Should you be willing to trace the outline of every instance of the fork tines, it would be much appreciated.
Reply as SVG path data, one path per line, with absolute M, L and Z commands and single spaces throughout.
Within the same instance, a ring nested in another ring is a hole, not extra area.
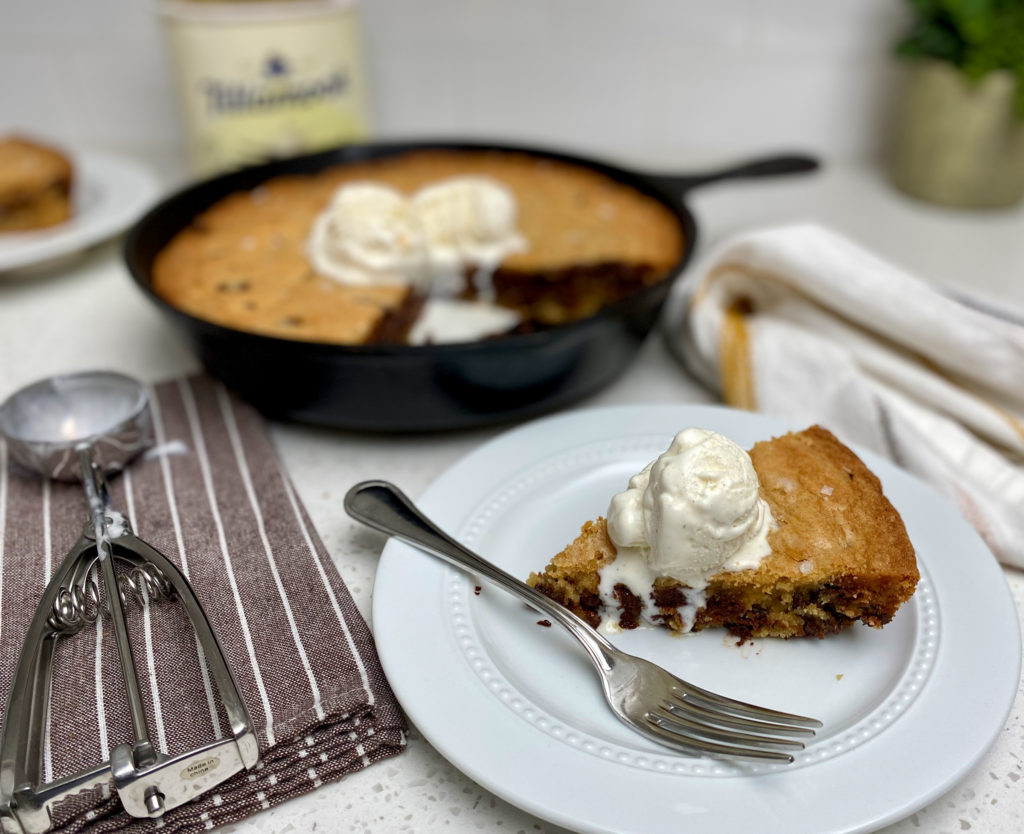
M 652 733 L 662 741 L 688 753 L 723 759 L 754 759 L 793 762 L 793 756 L 788 752 L 803 749 L 805 743 L 792 736 L 811 737 L 822 724 L 816 719 L 761 707 L 721 696 L 679 680 L 669 700 L 645 716 Z

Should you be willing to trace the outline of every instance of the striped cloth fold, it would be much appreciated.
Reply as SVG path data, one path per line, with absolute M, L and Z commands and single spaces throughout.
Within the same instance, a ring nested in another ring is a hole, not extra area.
M 61 831 L 200 831 L 236 821 L 400 752 L 405 745 L 404 720 L 382 672 L 370 633 L 279 462 L 260 417 L 209 378 L 199 376 L 160 384 L 151 391 L 156 446 L 110 482 L 113 505 L 126 516 L 137 534 L 177 564 L 190 581 L 217 634 L 255 724 L 262 762 L 155 821 L 129 818 L 109 789 L 81 794 L 56 808 L 52 828 Z M 0 695 L 6 700 L 24 634 L 47 581 L 81 533 L 87 512 L 81 486 L 46 482 L 15 467 L 0 438 Z M 200 648 L 182 606 L 170 599 L 128 605 L 127 618 L 152 739 L 159 751 L 175 756 L 229 732 Z M 50 781 L 107 760 L 113 747 L 133 738 L 111 625 L 102 617 L 77 634 L 57 641 L 49 718 L 44 739 L 42 780 Z

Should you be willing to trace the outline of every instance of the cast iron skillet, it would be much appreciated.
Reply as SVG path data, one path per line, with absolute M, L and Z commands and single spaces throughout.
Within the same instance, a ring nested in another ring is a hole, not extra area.
M 183 334 L 207 370 L 268 416 L 338 428 L 395 432 L 449 430 L 523 419 L 562 407 L 603 387 L 627 367 L 656 319 L 672 283 L 688 262 L 697 242 L 696 221 L 682 200 L 690 189 L 716 180 L 797 173 L 817 169 L 817 160 L 804 156 L 778 156 L 697 175 L 646 175 L 566 153 L 524 147 L 460 142 L 404 142 L 351 146 L 248 168 L 195 184 L 159 203 L 130 230 L 123 253 L 134 280 Z M 595 170 L 657 199 L 676 216 L 685 241 L 683 255 L 667 278 L 583 320 L 543 330 L 463 344 L 415 346 L 389 345 L 343 346 L 303 342 L 246 333 L 198 319 L 170 306 L 152 291 L 152 267 L 157 253 L 200 212 L 230 193 L 250 189 L 277 175 L 315 172 L 332 165 L 383 157 L 421 149 L 509 151 L 558 160 Z

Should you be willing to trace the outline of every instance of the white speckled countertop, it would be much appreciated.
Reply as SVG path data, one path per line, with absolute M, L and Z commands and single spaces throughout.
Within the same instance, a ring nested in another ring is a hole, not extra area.
M 838 164 L 807 178 L 710 185 L 689 198 L 702 232 L 701 251 L 733 231 L 794 220 L 814 220 L 833 226 L 883 255 L 941 284 L 970 290 L 1004 306 L 1024 310 L 1024 210 L 969 214 L 917 204 L 893 192 L 873 167 Z M 195 361 L 155 308 L 133 287 L 120 260 L 120 242 L 108 242 L 75 259 L 36 270 L 0 276 L 0 399 L 36 377 L 103 366 L 153 381 L 197 367 Z M 556 832 L 561 830 L 498 799 L 449 764 L 413 730 L 407 752 L 233 827 L 246 832 L 330 831 L 351 832 L 450 831 Z M 376 562 L 384 539 L 349 522 L 340 506 L 349 485 L 368 477 L 388 477 L 415 497 L 450 464 L 501 430 L 493 429 L 435 436 L 390 437 L 334 432 L 288 425 L 273 425 L 274 440 L 329 550 L 363 613 L 369 618 Z M 1024 717 L 1019 697 L 1004 729 L 989 753 L 963 781 L 930 805 L 884 830 L 891 833 L 973 831 L 1008 834 L 1024 830 Z M 632 402 L 712 402 L 714 398 L 686 375 L 656 337 L 649 340 L 627 375 L 577 407 Z M 1024 597 L 1024 574 L 1004 571 L 1020 610 Z

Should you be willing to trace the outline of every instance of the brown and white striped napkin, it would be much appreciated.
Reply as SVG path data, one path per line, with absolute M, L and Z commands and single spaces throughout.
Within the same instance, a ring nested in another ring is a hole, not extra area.
M 383 675 L 370 633 L 279 462 L 260 417 L 205 376 L 157 385 L 151 393 L 157 445 L 111 482 L 112 499 L 140 537 L 175 561 L 188 577 L 219 638 L 256 727 L 262 763 L 154 822 L 130 818 L 109 791 L 81 795 L 57 808 L 53 828 L 60 831 L 200 831 L 236 821 L 402 751 L 405 741 L 403 717 Z M 17 469 L 0 439 L 0 697 L 6 700 L 23 636 L 48 579 L 82 531 L 86 513 L 81 486 L 51 483 Z M 111 626 L 102 618 L 74 636 L 58 640 L 43 766 L 47 782 L 107 760 L 114 745 L 131 741 L 128 713 Z M 174 755 L 227 733 L 217 697 L 185 613 L 176 601 L 156 600 L 143 607 L 130 603 L 127 615 L 153 741 L 160 751 Z

